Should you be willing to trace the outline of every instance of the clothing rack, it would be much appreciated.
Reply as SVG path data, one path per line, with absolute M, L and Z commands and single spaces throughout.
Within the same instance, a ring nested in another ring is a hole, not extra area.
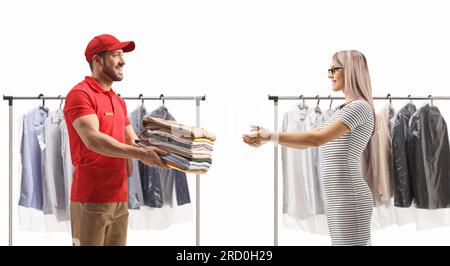
M 12 246 L 13 238 L 12 232 L 13 226 L 12 218 L 13 202 L 12 196 L 13 192 L 13 184 L 12 180 L 13 170 L 13 132 L 12 128 L 13 118 L 13 101 L 18 100 L 42 100 L 44 105 L 46 100 L 61 100 L 61 104 L 65 97 L 60 96 L 44 96 L 42 93 L 37 96 L 7 96 L 3 95 L 3 100 L 8 101 L 9 107 L 9 246 Z M 160 100 L 164 102 L 166 100 L 194 100 L 196 104 L 196 127 L 200 127 L 200 101 L 205 101 L 207 96 L 165 96 L 162 94 L 159 96 L 145 97 L 141 94 L 137 97 L 123 97 L 119 94 L 117 95 L 126 100 Z M 200 175 L 196 173 L 196 245 L 200 246 Z
M 278 132 L 278 100 L 317 100 L 319 104 L 319 100 L 331 100 L 330 107 L 333 100 L 345 100 L 345 97 L 341 97 L 323 96 L 315 95 L 317 96 L 282 96 L 272 95 L 268 94 L 268 100 L 274 101 L 274 130 Z M 274 147 L 274 246 L 278 246 L 278 193 L 278 144 L 275 144 Z M 426 96 L 413 96 L 409 95 L 406 97 L 393 97 L 389 94 L 386 96 L 380 96 L 372 97 L 373 100 L 430 100 L 432 104 L 434 100 L 450 100 L 450 96 L 434 96 L 430 95 Z

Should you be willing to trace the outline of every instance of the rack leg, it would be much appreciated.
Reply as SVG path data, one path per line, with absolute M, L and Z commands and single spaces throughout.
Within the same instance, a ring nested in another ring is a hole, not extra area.
M 12 209 L 13 183 L 12 178 L 13 172 L 13 125 L 12 127 L 13 119 L 13 103 L 12 99 L 9 99 L 9 246 L 12 246 L 13 237 L 13 225 L 12 221 L 13 216 Z
M 276 143 L 274 146 L 274 246 L 278 246 L 278 193 L 278 146 Z M 278 131 L 278 101 L 274 100 L 274 131 Z
M 196 246 L 200 246 L 200 175 L 196 173 Z M 200 98 L 196 97 L 196 127 L 200 127 Z

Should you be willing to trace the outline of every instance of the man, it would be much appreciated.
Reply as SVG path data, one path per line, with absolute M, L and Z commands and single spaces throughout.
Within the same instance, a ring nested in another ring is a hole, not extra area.
M 165 167 L 160 157 L 167 153 L 154 147 L 140 148 L 135 145 L 136 135 L 128 119 L 126 105 L 122 98 L 116 95 L 111 86 L 114 81 L 119 81 L 123 80 L 124 53 L 133 51 L 135 47 L 134 41 L 121 42 L 113 36 L 105 34 L 94 37 L 87 46 L 85 55 L 93 74 L 78 84 L 67 94 L 64 114 L 68 129 L 72 162 L 75 165 L 71 190 L 71 204 L 70 209 L 73 245 L 126 245 L 128 218 L 127 168 L 131 159 L 137 159 L 148 165 Z

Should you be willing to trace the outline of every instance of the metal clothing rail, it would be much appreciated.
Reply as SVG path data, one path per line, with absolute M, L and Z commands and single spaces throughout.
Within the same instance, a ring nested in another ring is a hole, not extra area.
M 345 100 L 345 97 L 320 96 L 302 96 L 304 95 L 296 96 L 281 96 L 269 95 L 267 99 L 275 101 L 282 100 L 301 100 L 305 99 L 306 100 Z M 394 97 L 389 94 L 386 96 L 380 96 L 372 97 L 372 99 L 377 100 L 450 100 L 450 96 L 431 96 L 433 95 L 425 96 L 416 96 L 398 97 L 396 96 Z
M 42 100 L 44 105 L 46 100 L 64 100 L 65 98 L 60 95 L 58 96 L 44 96 L 42 93 L 37 96 L 7 96 L 3 95 L 3 100 L 8 101 L 9 107 L 9 246 L 12 246 L 13 242 L 13 224 L 12 220 L 13 216 L 12 212 L 13 208 L 12 200 L 13 188 L 12 182 L 13 176 L 13 132 L 12 128 L 13 118 L 13 101 L 18 100 Z M 200 101 L 205 101 L 207 96 L 165 96 L 162 94 L 159 96 L 145 97 L 141 94 L 137 97 L 121 97 L 125 100 L 163 100 L 163 104 L 165 100 L 195 100 L 196 108 L 196 127 L 200 127 Z M 200 175 L 196 173 L 196 245 L 200 246 Z M 118 96 L 122 96 L 119 93 Z
M 286 96 L 268 95 L 268 100 L 272 100 L 274 103 L 274 130 L 278 132 L 278 100 L 332 100 L 345 100 L 345 97 L 341 97 L 323 96 L 315 95 L 317 96 Z M 278 192 L 278 143 L 274 147 L 274 246 L 278 245 Z M 381 96 L 371 97 L 375 100 L 430 100 L 432 104 L 433 100 L 450 100 L 450 96 L 434 96 L 430 95 L 426 96 L 413 96 L 409 95 L 406 97 L 393 97 L 389 94 L 386 96 Z

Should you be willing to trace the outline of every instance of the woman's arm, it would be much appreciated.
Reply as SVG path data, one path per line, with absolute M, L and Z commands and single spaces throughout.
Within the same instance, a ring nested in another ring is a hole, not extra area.
M 311 147 L 317 147 L 325 144 L 349 132 L 350 130 L 347 125 L 339 120 L 335 121 L 326 127 L 318 130 L 316 129 L 304 132 L 285 132 L 279 133 L 279 144 L 283 146 L 287 146 L 296 148 Z
M 316 147 L 327 143 L 349 132 L 350 128 L 344 123 L 339 120 L 335 121 L 326 127 L 321 129 L 318 127 L 312 130 L 304 132 L 284 132 L 280 133 L 274 132 L 268 132 L 256 131 L 255 136 L 245 135 L 244 137 L 244 141 L 251 146 L 258 147 L 267 142 L 274 139 L 278 139 L 278 143 L 283 146 L 294 148 L 303 149 L 311 147 Z M 278 138 L 273 135 L 274 134 L 278 134 Z
M 301 149 L 306 149 L 310 147 L 311 146 L 295 144 L 287 143 L 282 144 L 279 140 L 278 143 L 283 146 L 292 148 Z M 316 132 L 320 131 L 320 127 L 317 127 L 313 129 L 307 132 Z M 283 133 L 291 134 L 295 134 L 295 132 L 289 133 L 285 132 Z M 282 134 L 281 132 L 280 135 Z

